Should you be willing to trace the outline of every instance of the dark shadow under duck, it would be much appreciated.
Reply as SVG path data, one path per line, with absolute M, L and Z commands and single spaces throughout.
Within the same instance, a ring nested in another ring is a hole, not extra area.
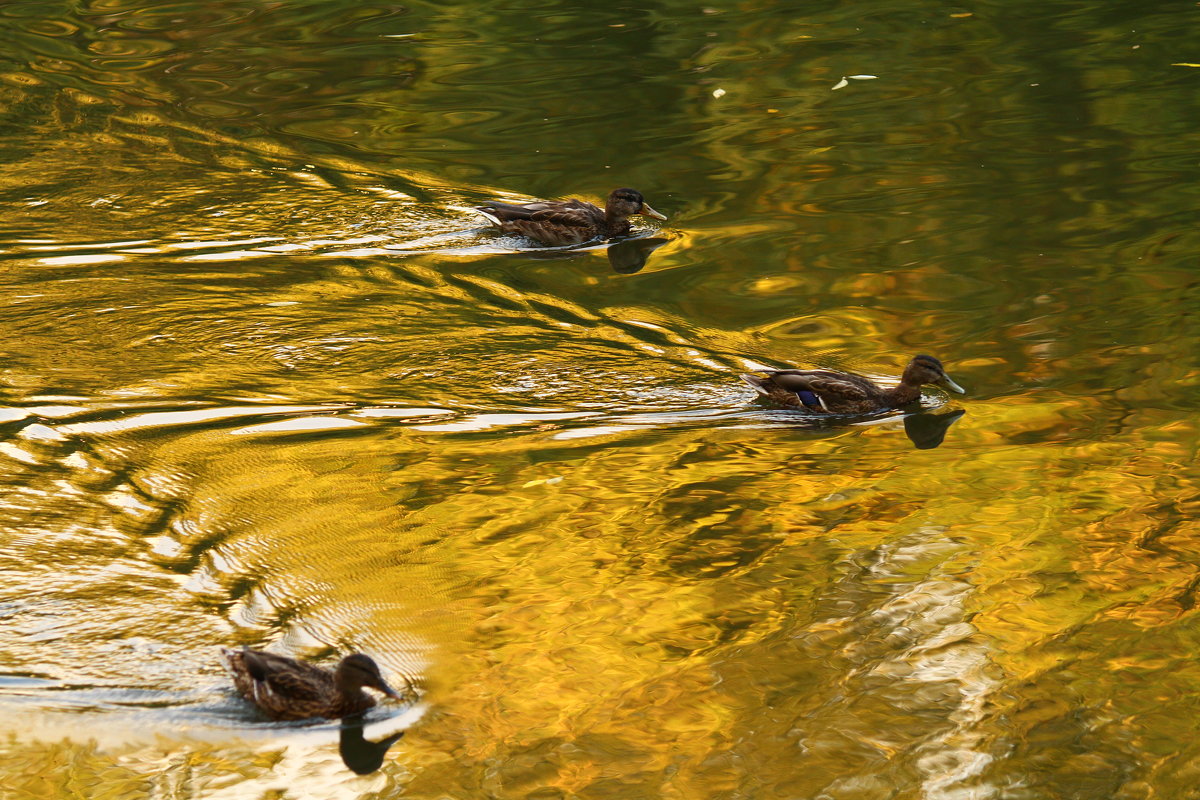
M 635 274 L 645 267 L 653 252 L 669 242 L 667 238 L 657 237 L 633 238 L 616 242 L 605 248 L 607 257 L 614 272 L 621 274 Z
M 333 672 L 299 660 L 245 648 L 239 650 L 224 648 L 221 652 L 222 662 L 230 674 L 237 690 L 245 699 L 256 705 L 268 716 L 276 720 L 297 720 L 318 717 L 339 718 L 364 712 L 375 705 L 375 699 L 363 691 L 363 687 L 373 688 L 394 699 L 404 699 L 384 681 L 375 662 L 368 656 L 358 653 L 345 656 Z
M 503 232 L 523 235 L 546 245 L 557 246 L 575 245 L 595 239 L 606 239 L 629 234 L 631 230 L 630 217 L 639 214 L 663 220 L 668 218 L 649 206 L 640 192 L 629 188 L 619 188 L 611 191 L 604 210 L 593 204 L 576 199 L 561 201 L 539 201 L 521 204 L 494 203 L 476 208 Z
M 946 412 L 931 412 L 921 411 L 905 415 L 903 419 L 903 425 L 906 434 L 917 450 L 926 450 L 938 448 L 943 442 L 950 428 L 966 413 L 964 409 L 956 409 Z
M 884 388 L 863 377 L 841 372 L 814 370 L 788 370 L 766 371 L 761 375 L 745 374 L 740 377 L 762 395 L 781 406 L 806 409 L 814 413 L 837 414 L 858 414 L 903 407 L 919 400 L 922 385 L 937 385 L 958 393 L 966 392 L 949 377 L 940 361 L 932 356 L 918 355 L 910 361 L 896 387 Z
M 382 765 L 385 756 L 389 748 L 405 735 L 405 731 L 394 733 L 378 741 L 373 741 L 365 738 L 364 733 L 365 722 L 361 714 L 344 718 L 339 728 L 339 752 L 345 765 L 356 774 L 363 775 L 377 771 Z

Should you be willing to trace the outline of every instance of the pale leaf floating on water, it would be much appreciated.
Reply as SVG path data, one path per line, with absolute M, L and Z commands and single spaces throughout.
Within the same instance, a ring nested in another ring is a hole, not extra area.
M 848 85 L 848 81 L 846 77 L 842 77 L 840 81 L 832 87 L 831 91 L 834 90 L 838 90 Z
M 563 480 L 563 476 L 556 476 L 549 478 L 531 480 L 523 484 L 521 488 L 528 488 L 541 485 L 553 485 L 559 483 Z
M 712 91 L 712 96 L 718 99 L 722 97 L 726 94 L 726 89 L 718 88 Z

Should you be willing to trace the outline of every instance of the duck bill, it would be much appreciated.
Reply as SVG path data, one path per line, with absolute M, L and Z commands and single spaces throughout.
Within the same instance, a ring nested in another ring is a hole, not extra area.
M 378 684 L 373 685 L 373 688 L 377 689 L 388 697 L 397 700 L 403 700 L 404 696 L 394 690 L 387 684 L 381 680 Z
M 943 374 L 941 382 L 943 386 L 952 391 L 961 394 L 966 394 L 965 390 L 948 376 L 944 375 Z
M 647 204 L 643 203 L 639 211 L 640 214 L 660 220 L 665 221 L 668 219 L 666 215 L 656 211 Z

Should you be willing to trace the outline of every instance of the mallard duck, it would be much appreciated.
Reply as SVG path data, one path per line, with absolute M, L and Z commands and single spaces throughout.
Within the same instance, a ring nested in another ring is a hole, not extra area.
M 358 653 L 345 656 L 333 672 L 302 661 L 244 647 L 240 650 L 223 648 L 221 652 L 222 661 L 240 694 L 272 718 L 278 720 L 297 720 L 315 717 L 338 718 L 362 712 L 375 705 L 375 699 L 363 691 L 364 686 L 373 688 L 395 699 L 403 699 L 383 679 L 375 662 L 368 656 Z
M 476 208 L 503 232 L 520 234 L 550 246 L 562 246 L 578 244 L 598 238 L 606 239 L 629 234 L 631 227 L 629 217 L 640 214 L 662 220 L 668 218 L 649 206 L 640 192 L 629 188 L 619 188 L 612 191 L 603 210 L 593 204 L 576 199 L 561 201 L 540 201 L 521 204 L 494 203 Z
M 950 378 L 939 360 L 929 355 L 916 355 L 904 370 L 899 386 L 883 388 L 862 377 L 840 372 L 792 370 L 766 371 L 764 377 L 746 373 L 740 377 L 763 395 L 779 405 L 807 409 L 817 413 L 840 414 L 864 413 L 905 406 L 919 399 L 921 386 L 928 384 L 941 386 L 957 393 L 966 392 Z

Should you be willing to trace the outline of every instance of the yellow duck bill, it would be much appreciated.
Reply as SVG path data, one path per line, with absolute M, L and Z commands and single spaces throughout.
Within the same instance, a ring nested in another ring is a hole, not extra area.
M 947 389 L 960 394 L 966 394 L 966 390 L 948 376 L 943 376 L 943 384 Z
M 655 210 L 644 202 L 641 206 L 639 213 L 645 216 L 651 217 L 660 220 L 665 221 L 669 218 L 667 216 Z

